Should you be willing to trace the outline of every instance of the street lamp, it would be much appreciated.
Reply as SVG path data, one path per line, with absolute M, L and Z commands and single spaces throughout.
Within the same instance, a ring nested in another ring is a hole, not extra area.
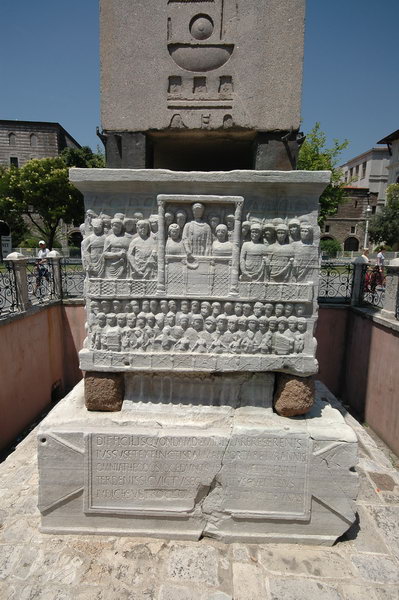
M 364 242 L 364 248 L 367 248 L 368 246 L 368 234 L 369 220 L 372 214 L 372 209 L 370 205 L 368 203 L 366 210 L 365 209 L 366 221 L 365 231 Z

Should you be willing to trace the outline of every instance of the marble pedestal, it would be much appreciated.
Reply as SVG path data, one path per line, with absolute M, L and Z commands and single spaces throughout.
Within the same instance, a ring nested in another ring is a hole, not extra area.
M 272 374 L 264 381 L 263 406 L 251 406 L 249 402 L 226 401 L 226 394 L 219 394 L 219 406 L 147 401 L 132 401 L 138 384 L 133 381 L 126 386 L 126 398 L 121 412 L 108 414 L 85 411 L 82 381 L 40 424 L 38 437 L 40 486 L 39 507 L 42 514 L 42 531 L 50 533 L 114 534 L 196 540 L 206 535 L 227 542 L 288 542 L 332 545 L 349 527 L 355 518 L 354 505 L 358 483 L 353 468 L 357 461 L 357 444 L 355 435 L 339 413 L 319 396 L 307 416 L 288 419 L 277 416 L 271 409 Z M 243 388 L 254 384 L 247 381 Z

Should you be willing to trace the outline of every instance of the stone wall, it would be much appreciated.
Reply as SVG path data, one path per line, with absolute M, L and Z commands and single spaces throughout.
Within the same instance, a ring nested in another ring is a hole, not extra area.
M 66 147 L 80 147 L 58 123 L 19 121 L 0 120 L 0 164 L 10 167 L 10 161 L 11 157 L 18 159 L 18 164 L 15 166 L 22 166 L 31 159 L 38 159 L 58 156 L 61 151 Z

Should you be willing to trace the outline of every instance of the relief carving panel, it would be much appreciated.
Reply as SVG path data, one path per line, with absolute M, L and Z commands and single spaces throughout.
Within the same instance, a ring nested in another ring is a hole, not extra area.
M 285 218 L 251 211 L 244 212 L 245 200 L 243 196 L 195 194 L 157 194 L 157 215 L 152 207 L 146 212 L 97 214 L 91 209 L 86 212 L 82 256 L 87 275 L 86 284 L 88 317 L 86 338 L 81 356 L 81 368 L 103 370 L 168 369 L 219 370 L 284 370 L 314 372 L 316 368 L 313 332 L 315 321 L 315 289 L 319 258 L 313 223 L 306 217 Z

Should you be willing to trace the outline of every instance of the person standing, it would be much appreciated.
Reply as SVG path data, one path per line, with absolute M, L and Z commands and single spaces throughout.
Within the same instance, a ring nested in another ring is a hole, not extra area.
M 384 286 L 384 279 L 385 277 L 384 272 L 385 262 L 385 258 L 384 254 L 385 248 L 384 246 L 381 246 L 380 250 L 377 255 L 377 258 L 376 265 L 378 268 L 378 283 L 380 286 Z

